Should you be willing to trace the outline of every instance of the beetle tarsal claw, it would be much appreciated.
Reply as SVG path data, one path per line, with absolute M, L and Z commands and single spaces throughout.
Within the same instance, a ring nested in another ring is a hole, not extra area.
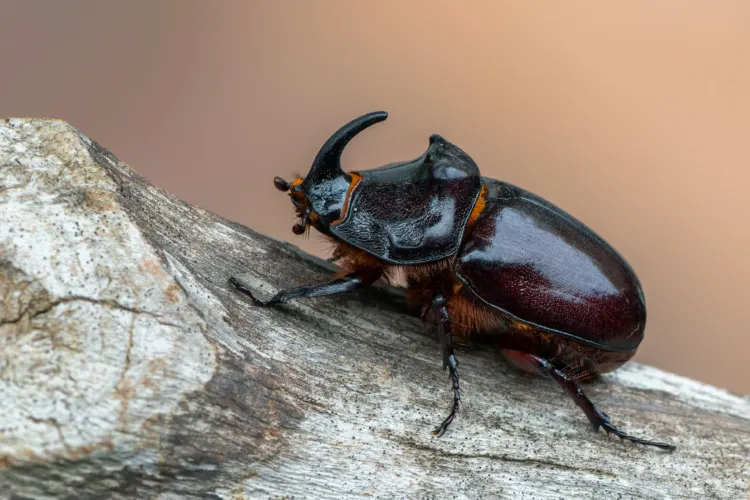
M 612 425 L 608 420 L 599 425 L 605 430 L 607 434 L 614 434 L 622 440 L 627 440 L 637 444 L 640 444 L 648 446 L 653 446 L 670 452 L 676 450 L 676 446 L 661 442 L 642 439 L 627 434 Z
M 443 436 L 454 419 L 459 410 L 460 402 L 459 400 L 455 400 L 453 404 L 451 411 L 447 418 L 436 428 L 432 432 L 433 436 L 438 437 L 438 438 Z

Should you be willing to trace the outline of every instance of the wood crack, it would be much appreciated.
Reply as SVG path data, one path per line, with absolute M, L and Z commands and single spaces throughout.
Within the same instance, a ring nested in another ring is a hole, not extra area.
M 154 318 L 161 324 L 180 329 L 184 326 L 166 321 L 159 314 L 149 311 L 123 305 L 111 299 L 96 299 L 84 296 L 68 296 L 68 297 L 57 299 L 49 303 L 48 305 L 29 314 L 33 300 L 15 317 L 11 319 L 0 321 L 0 326 L 18 323 L 23 320 L 24 316 L 28 316 L 30 320 L 44 314 L 48 313 L 60 305 L 77 302 L 85 302 L 108 307 L 136 314 L 141 314 L 150 316 Z
M 42 423 L 47 424 L 53 426 L 56 430 L 58 437 L 60 441 L 67 453 L 70 453 L 72 449 L 68 444 L 65 439 L 60 425 L 58 421 L 54 418 L 38 418 L 30 416 L 27 419 L 35 423 Z

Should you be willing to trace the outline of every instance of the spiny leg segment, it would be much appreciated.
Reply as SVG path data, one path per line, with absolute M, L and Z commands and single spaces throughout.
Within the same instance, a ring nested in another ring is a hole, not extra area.
M 437 319 L 438 332 L 443 349 L 443 369 L 449 370 L 453 388 L 453 402 L 451 410 L 448 416 L 444 420 L 432 433 L 437 437 L 441 437 L 445 432 L 454 419 L 459 409 L 461 401 L 459 383 L 459 375 L 457 369 L 458 362 L 455 357 L 453 346 L 452 332 L 449 314 L 446 305 L 445 297 L 441 293 L 437 293 L 432 300 L 432 307 Z
M 270 299 L 266 301 L 262 301 L 254 296 L 250 289 L 240 282 L 238 278 L 233 277 L 229 278 L 229 283 L 233 285 L 238 291 L 248 296 L 256 306 L 267 307 L 274 306 L 302 298 L 308 298 L 335 295 L 354 291 L 358 289 L 370 285 L 380 277 L 380 271 L 357 271 L 327 283 L 303 286 L 280 291 Z
M 612 433 L 622 439 L 628 440 L 634 443 L 657 447 L 669 451 L 674 451 L 676 447 L 667 443 L 656 441 L 647 440 L 629 435 L 617 428 L 611 423 L 608 415 L 601 410 L 594 404 L 577 384 L 577 383 L 560 370 L 554 367 L 547 359 L 534 355 L 525 353 L 524 355 L 527 359 L 535 364 L 541 372 L 547 375 L 565 390 L 565 391 L 583 411 L 593 426 L 596 431 L 601 427 L 608 433 Z

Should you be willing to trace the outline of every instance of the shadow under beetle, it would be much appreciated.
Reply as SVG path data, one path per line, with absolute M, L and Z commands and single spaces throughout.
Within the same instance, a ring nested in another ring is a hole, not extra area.
M 302 234 L 312 225 L 335 244 L 334 257 L 350 272 L 326 284 L 297 287 L 279 292 L 268 301 L 258 300 L 239 280 L 230 277 L 230 282 L 259 306 L 273 306 L 297 299 L 347 293 L 400 272 L 406 277 L 408 299 L 422 307 L 422 318 L 435 317 L 443 350 L 443 367 L 449 370 L 453 388 L 452 411 L 432 433 L 441 437 L 456 416 L 461 400 L 454 337 L 496 333 L 503 355 L 523 370 L 546 374 L 566 391 L 595 427 L 633 442 L 674 451 L 674 445 L 631 436 L 616 428 L 605 414 L 584 393 L 576 382 L 615 369 L 630 359 L 643 339 L 646 320 L 645 300 L 639 281 L 626 261 L 597 234 L 566 212 L 534 194 L 504 182 L 483 177 L 474 161 L 461 149 L 437 135 L 431 135 L 426 153 L 412 161 L 391 164 L 373 170 L 345 172 L 340 165 L 341 154 L 351 139 L 361 131 L 387 118 L 386 112 L 373 112 L 355 119 L 335 132 L 320 149 L 307 176 L 289 183 L 278 177 L 273 180 L 276 188 L 289 194 L 300 219 L 293 227 L 294 234 Z

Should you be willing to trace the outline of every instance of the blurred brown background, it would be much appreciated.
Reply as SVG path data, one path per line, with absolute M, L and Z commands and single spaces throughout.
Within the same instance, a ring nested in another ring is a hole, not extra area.
M 319 146 L 341 123 L 376 108 L 390 111 L 390 119 L 357 138 L 344 155 L 345 168 L 360 169 L 417 156 L 425 150 L 429 133 L 438 132 L 470 153 L 486 175 L 506 180 L 542 195 L 584 221 L 612 243 L 638 271 L 650 309 L 646 339 L 635 359 L 740 392 L 750 393 L 748 314 L 750 307 L 750 198 L 746 193 L 750 179 L 750 2 L 667 1 L 544 3 L 506 2 L 182 1 L 0 1 L 0 116 L 62 117 L 113 152 L 152 181 L 188 201 L 322 255 L 325 249 L 315 237 L 308 240 L 292 235 L 293 212 L 287 198 L 272 188 L 272 177 L 307 170 Z

